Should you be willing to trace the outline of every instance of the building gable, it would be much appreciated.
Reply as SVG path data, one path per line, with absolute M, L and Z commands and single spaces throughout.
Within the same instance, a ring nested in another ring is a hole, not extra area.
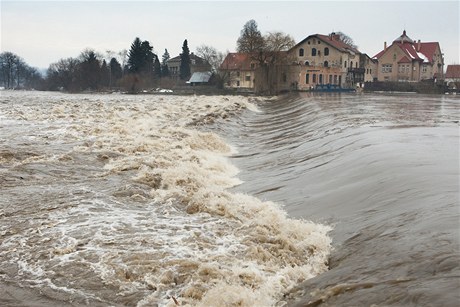
M 447 68 L 445 76 L 446 79 L 460 79 L 460 65 L 448 65 Z

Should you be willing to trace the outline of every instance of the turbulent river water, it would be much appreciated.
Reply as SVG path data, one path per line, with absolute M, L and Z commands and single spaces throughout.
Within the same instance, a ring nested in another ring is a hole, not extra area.
M 426 96 L 411 94 L 296 95 L 266 99 L 235 96 L 79 95 L 39 92 L 14 92 L 2 91 L 0 102 L 0 305 L 11 306 L 320 306 L 457 306 L 459 302 L 460 276 L 459 141 L 460 99 L 453 96 Z

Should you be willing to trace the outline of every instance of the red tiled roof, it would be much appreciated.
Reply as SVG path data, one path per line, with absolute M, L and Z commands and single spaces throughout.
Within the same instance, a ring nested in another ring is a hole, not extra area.
M 411 63 L 412 61 L 406 56 L 405 56 L 399 60 L 398 63 Z
M 383 55 L 386 50 L 382 50 L 382 51 L 372 57 L 374 59 L 378 59 Z
M 460 65 L 448 65 L 447 68 L 445 76 L 446 80 L 448 78 L 456 79 L 460 78 Z
M 410 60 L 422 61 L 426 63 L 430 63 L 433 61 L 433 57 L 436 50 L 440 43 L 434 42 L 424 43 L 420 43 L 420 50 L 417 52 L 418 43 L 412 43 L 408 42 L 400 43 L 397 42 L 392 44 L 389 48 L 395 44 L 403 51 Z M 374 58 L 378 59 L 387 51 L 383 50 L 373 57 Z
M 420 50 L 420 52 L 424 54 L 428 60 L 429 62 L 433 62 L 433 57 L 436 50 L 439 46 L 439 43 L 437 42 L 427 42 L 425 43 L 421 43 Z
M 230 70 L 251 70 L 251 60 L 252 62 L 251 54 L 245 53 L 229 53 L 226 57 L 221 65 L 221 69 Z
M 337 49 L 342 50 L 349 50 L 357 54 L 361 53 L 355 48 L 341 41 L 336 39 L 333 35 L 325 35 L 317 34 L 316 36 L 325 42 L 331 45 Z

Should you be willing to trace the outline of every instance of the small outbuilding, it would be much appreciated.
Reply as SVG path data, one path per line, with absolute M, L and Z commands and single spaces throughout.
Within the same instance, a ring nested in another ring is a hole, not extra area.
M 457 92 L 460 88 L 460 65 L 449 65 L 448 64 L 447 69 L 445 76 L 445 81 L 449 88 Z
M 209 84 L 209 82 L 212 76 L 212 73 L 208 71 L 209 72 L 194 72 L 191 77 L 187 83 L 193 86 L 196 85 L 205 85 Z

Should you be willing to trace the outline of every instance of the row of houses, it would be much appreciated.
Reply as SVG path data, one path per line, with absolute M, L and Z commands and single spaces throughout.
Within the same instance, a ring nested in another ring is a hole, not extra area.
M 382 51 L 372 57 L 341 41 L 339 36 L 334 33 L 329 35 L 315 34 L 309 36 L 287 51 L 278 53 L 276 73 L 269 86 L 276 85 L 278 90 L 294 89 L 299 90 L 309 90 L 321 85 L 332 85 L 343 88 L 354 88 L 361 85 L 365 82 L 380 81 L 405 81 L 413 82 L 428 80 L 444 79 L 444 61 L 439 42 L 428 42 L 414 41 L 404 32 L 388 46 L 385 41 Z M 230 53 L 221 65 L 221 70 L 227 72 L 229 76 L 226 86 L 230 88 L 251 89 L 256 89 L 261 82 L 257 82 L 257 73 L 261 64 L 260 60 L 252 54 Z
M 343 89 L 352 89 L 363 86 L 365 82 L 383 81 L 402 82 L 417 82 L 425 80 L 444 80 L 456 83 L 460 82 L 460 65 L 449 65 L 444 75 L 444 61 L 439 42 L 424 42 L 412 40 L 405 31 L 389 45 L 384 41 L 382 51 L 371 57 L 352 46 L 343 42 L 338 34 L 332 33 L 330 35 L 314 34 L 307 37 L 288 50 L 265 55 L 245 53 L 229 53 L 221 65 L 220 70 L 225 77 L 225 87 L 241 90 L 262 92 L 269 89 L 275 92 L 286 90 L 310 90 L 322 86 L 331 86 Z M 192 76 L 188 83 L 195 84 L 204 84 L 211 78 L 211 66 L 203 59 L 191 53 L 191 70 Z M 167 61 L 172 79 L 178 79 L 180 66 L 180 55 Z M 265 70 L 260 67 L 264 66 Z

